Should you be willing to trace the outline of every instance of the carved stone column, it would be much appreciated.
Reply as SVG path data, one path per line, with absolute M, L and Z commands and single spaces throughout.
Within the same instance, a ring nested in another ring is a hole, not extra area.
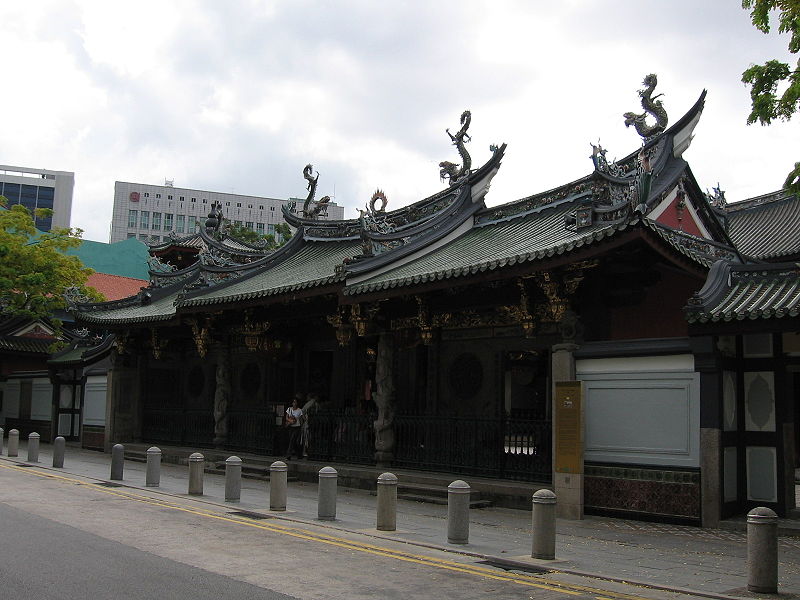
M 213 442 L 216 447 L 220 448 L 225 445 L 228 439 L 228 406 L 231 390 L 231 379 L 229 353 L 229 347 L 227 342 L 223 342 L 216 345 L 217 364 L 216 369 L 216 387 L 215 391 L 213 413 L 215 425 Z
M 376 391 L 374 399 L 378 409 L 378 418 L 374 421 L 375 439 L 375 456 L 378 466 L 382 467 L 389 466 L 393 458 L 393 453 L 395 445 L 395 435 L 393 426 L 395 407 L 395 388 L 393 378 L 394 345 L 391 333 L 382 333 L 379 337 L 376 361 Z
M 135 441 L 138 436 L 138 416 L 141 404 L 140 399 L 141 395 L 139 370 L 137 357 L 123 350 L 114 348 L 110 354 L 111 367 L 107 373 L 106 420 L 104 446 L 105 452 L 110 452 L 111 448 L 115 443 Z

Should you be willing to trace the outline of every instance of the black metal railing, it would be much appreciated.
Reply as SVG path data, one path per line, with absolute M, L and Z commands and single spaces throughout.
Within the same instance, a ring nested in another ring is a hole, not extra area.
M 395 418 L 394 424 L 396 443 L 394 464 L 405 467 L 428 470 L 437 470 L 528 481 L 549 482 L 551 478 L 551 421 L 526 419 L 403 415 Z
M 374 462 L 375 447 L 374 441 L 373 418 L 367 414 L 357 414 L 349 410 L 338 410 L 334 409 L 317 412 L 308 416 L 309 457 L 318 460 L 334 460 L 342 462 L 365 463 L 369 464 Z
M 209 447 L 213 445 L 214 429 L 214 422 L 213 417 L 208 411 L 177 409 L 161 409 L 159 410 L 145 410 L 143 416 L 142 431 L 143 439 L 164 444 L 187 445 L 201 447 Z
M 275 432 L 276 428 L 274 412 L 262 413 L 239 411 L 230 411 L 228 415 L 228 431 L 226 447 L 233 450 L 253 451 L 270 454 L 273 452 Z

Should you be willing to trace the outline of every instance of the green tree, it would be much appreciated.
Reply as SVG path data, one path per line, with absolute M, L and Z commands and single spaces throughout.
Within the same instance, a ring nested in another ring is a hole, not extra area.
M 747 120 L 748 124 L 758 122 L 763 125 L 771 124 L 775 120 L 788 121 L 800 108 L 800 59 L 793 68 L 786 63 L 773 59 L 761 65 L 752 65 L 742 73 L 742 81 L 750 87 L 751 103 L 751 112 Z M 750 15 L 753 25 L 764 33 L 769 33 L 771 28 L 771 12 L 777 19 L 779 33 L 790 33 L 788 48 L 790 53 L 797 54 L 800 50 L 800 0 L 742 0 L 742 7 L 751 11 Z M 800 193 L 800 162 L 797 162 L 784 183 L 784 187 L 795 193 Z
M 67 288 L 76 287 L 79 293 L 92 300 L 104 300 L 103 296 L 85 284 L 92 270 L 83 266 L 79 258 L 64 254 L 67 249 L 79 246 L 82 242 L 80 229 L 58 228 L 46 233 L 38 232 L 34 225 L 34 215 L 22 205 L 14 205 L 9 208 L 0 209 L 0 307 L 0 317 L 21 316 L 32 318 L 48 318 L 58 329 L 61 323 L 52 317 L 56 310 L 66 308 L 66 301 L 63 295 Z M 35 216 L 42 218 L 53 214 L 49 209 L 37 209 Z M 7 199 L 0 195 L 0 205 L 7 206 Z
M 265 240 L 267 249 L 274 249 L 282 246 L 292 237 L 292 233 L 288 224 L 284 223 L 275 224 L 275 233 L 281 235 L 282 239 L 279 244 L 276 240 L 276 236 L 272 234 L 262 235 L 251 229 L 235 223 L 228 222 L 226 231 L 228 235 L 242 241 L 253 244 L 257 243 L 261 240 Z

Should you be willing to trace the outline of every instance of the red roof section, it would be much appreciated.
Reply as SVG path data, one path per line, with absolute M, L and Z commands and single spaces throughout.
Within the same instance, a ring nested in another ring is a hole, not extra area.
M 139 279 L 115 275 L 100 273 L 93 273 L 87 280 L 86 285 L 94 288 L 105 296 L 107 300 L 116 300 L 128 297 L 137 294 L 142 287 L 146 287 L 149 283 L 148 281 Z

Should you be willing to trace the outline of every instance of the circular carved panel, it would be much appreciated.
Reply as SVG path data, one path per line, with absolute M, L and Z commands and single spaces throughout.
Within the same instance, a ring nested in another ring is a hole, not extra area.
M 241 371 L 240 378 L 240 388 L 243 393 L 248 396 L 253 396 L 258 392 L 261 382 L 261 373 L 256 363 L 250 363 Z
M 466 399 L 471 398 L 476 395 L 482 386 L 483 380 L 483 368 L 481 362 L 474 354 L 468 353 L 464 353 L 456 357 L 449 371 L 449 380 L 450 388 L 457 397 Z

